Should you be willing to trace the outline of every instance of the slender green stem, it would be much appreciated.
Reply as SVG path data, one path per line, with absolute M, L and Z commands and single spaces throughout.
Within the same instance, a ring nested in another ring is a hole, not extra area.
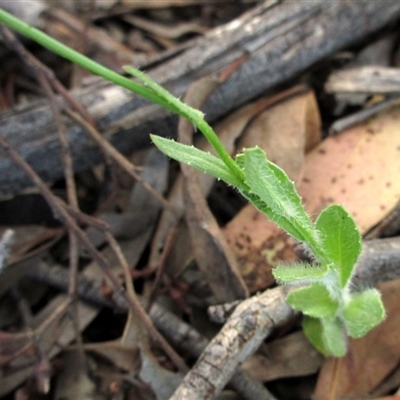
M 199 111 L 192 108 L 182 102 L 153 81 L 143 73 L 131 67 L 125 67 L 128 72 L 142 80 L 149 88 L 139 84 L 105 67 L 56 40 L 39 30 L 22 21 L 0 8 L 0 21 L 12 29 L 33 40 L 53 52 L 105 79 L 129 90 L 177 114 L 185 117 L 191 121 L 205 136 L 222 160 L 227 166 L 239 179 L 243 180 L 243 173 L 226 150 L 216 134 L 204 119 L 203 114 Z
M 230 155 L 226 150 L 223 144 L 213 130 L 209 124 L 203 119 L 197 121 L 197 126 L 196 122 L 192 121 L 198 128 L 202 132 L 209 142 L 213 147 L 218 155 L 225 164 L 231 171 L 240 181 L 240 182 L 244 182 L 244 173 L 235 162 Z
M 244 175 L 242 171 L 229 154 L 215 132 L 205 120 L 202 112 L 189 106 L 173 95 L 141 71 L 135 68 L 125 65 L 124 70 L 141 80 L 144 84 L 150 88 L 161 97 L 169 104 L 178 111 L 178 114 L 186 118 L 196 126 L 204 135 L 224 163 L 240 181 L 244 181 Z
M 74 50 L 39 30 L 22 21 L 0 8 L 0 21 L 12 29 L 40 44 L 44 47 L 66 59 L 78 65 L 103 78 L 129 90 L 147 99 L 152 102 L 160 105 L 174 112 L 178 112 L 155 93 L 151 90 L 107 68 Z

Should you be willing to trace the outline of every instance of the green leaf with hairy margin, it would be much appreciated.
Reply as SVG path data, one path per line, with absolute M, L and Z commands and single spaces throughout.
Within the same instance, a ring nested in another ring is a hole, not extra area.
M 304 282 L 321 279 L 326 276 L 329 271 L 329 267 L 327 266 L 316 265 L 299 262 L 300 263 L 296 263 L 288 265 L 284 264 L 274 267 L 271 272 L 276 280 L 280 283 L 288 283 L 296 281 L 304 281 Z
M 289 220 L 282 215 L 277 214 L 265 201 L 255 194 L 247 191 L 240 191 L 243 196 L 250 202 L 260 211 L 267 216 L 270 220 L 274 222 L 289 234 L 301 241 L 303 241 L 303 233 L 301 229 L 300 229 Z
M 311 317 L 320 318 L 330 318 L 334 317 L 338 309 L 339 305 L 336 301 L 332 299 L 326 287 L 321 284 L 315 283 L 308 286 L 296 289 L 288 294 L 287 299 L 288 303 L 296 310 L 301 311 L 302 313 Z
M 340 322 L 337 318 L 325 318 L 321 320 L 323 331 L 322 337 L 326 348 L 331 356 L 338 357 L 342 357 L 346 354 L 347 348 L 347 342 L 345 334 Z
M 308 339 L 313 346 L 321 353 L 325 356 L 329 356 L 330 354 L 328 350 L 325 345 L 323 338 L 323 327 L 320 319 L 304 316 L 303 315 L 302 323 L 302 327 L 305 334 Z
M 312 345 L 325 356 L 343 357 L 346 353 L 347 347 L 346 338 L 338 318 L 327 318 L 321 319 L 303 316 L 302 326 L 305 334 Z
M 316 228 L 320 233 L 324 249 L 330 261 L 334 264 L 334 268 L 338 270 L 340 277 L 340 283 L 342 287 L 345 287 L 351 276 L 356 262 L 361 250 L 361 236 L 357 227 L 354 221 L 348 212 L 340 205 L 331 205 L 322 211 L 315 224 Z
M 309 244 L 313 251 L 317 248 L 317 237 L 312 223 L 309 217 L 301 203 L 301 199 L 297 192 L 293 183 L 282 169 L 267 160 L 265 153 L 262 149 L 256 147 L 247 149 L 240 155 L 236 159 L 237 164 L 243 169 L 245 176 L 245 182 L 249 188 L 248 192 L 243 194 L 253 202 L 260 211 L 266 213 L 268 217 L 279 225 L 294 237 Z
M 177 161 L 182 162 L 194 168 L 211 175 L 226 182 L 227 183 L 240 189 L 244 189 L 247 187 L 242 183 L 236 177 L 220 159 L 209 153 L 200 150 L 192 146 L 185 145 L 175 141 L 154 135 L 150 135 L 153 142 L 157 147 L 161 151 L 169 157 Z
M 359 293 L 353 294 L 351 299 L 344 310 L 343 315 L 344 323 L 349 336 L 355 338 L 359 338 L 365 335 L 369 331 L 383 321 L 385 317 L 385 311 L 380 294 L 376 289 L 370 289 Z

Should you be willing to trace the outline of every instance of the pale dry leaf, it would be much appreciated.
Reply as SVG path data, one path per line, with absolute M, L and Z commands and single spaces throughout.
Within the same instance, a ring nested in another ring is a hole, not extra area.
M 394 208 L 400 199 L 400 180 L 398 179 L 400 171 L 400 107 L 397 106 L 383 112 L 361 124 L 349 129 L 337 136 L 327 138 L 306 157 L 303 177 L 299 190 L 307 209 L 312 215 L 316 215 L 325 207 L 334 203 L 341 203 L 355 219 L 360 230 L 363 234 L 376 224 Z
M 254 355 L 243 363 L 241 368 L 249 374 L 253 378 L 261 382 L 265 382 L 280 378 L 311 375 L 317 372 L 321 366 L 323 361 L 323 357 L 309 342 L 302 331 L 298 331 L 284 337 L 271 342 L 267 346 L 265 355 L 259 353 Z
M 372 66 L 368 66 L 341 70 L 331 74 L 325 86 L 325 90 L 329 93 L 363 93 L 374 94 L 381 93 L 396 94 L 400 92 L 400 69 L 374 65 Z
M 237 267 L 237 263 L 230 247 L 227 243 L 226 238 L 222 233 L 214 217 L 208 207 L 205 197 L 202 195 L 200 187 L 195 179 L 194 172 L 189 166 L 181 165 L 182 171 L 185 177 L 185 182 L 184 195 L 186 207 L 186 220 L 192 242 L 192 249 L 199 268 L 204 275 L 214 295 L 218 302 L 228 302 L 246 298 L 248 294 L 246 287 Z
M 237 268 L 236 260 L 208 206 L 197 177 L 199 173 L 187 165 L 181 164 L 181 170 L 184 178 L 183 185 L 183 195 L 185 206 L 185 216 L 191 239 L 193 252 L 198 265 L 215 297 L 220 302 L 227 302 L 245 298 L 249 295 Z M 193 125 L 188 120 L 181 118 L 178 125 L 178 137 L 180 142 L 191 145 L 193 136 Z M 188 104 L 196 104 L 197 93 L 191 87 L 184 98 Z M 204 95 L 205 99 L 218 85 L 214 84 Z
M 305 151 L 314 147 L 320 142 L 321 128 L 321 121 L 314 93 L 310 91 L 308 92 L 288 99 L 266 110 L 256 117 L 249 125 L 238 143 L 237 148 L 239 151 L 245 148 L 257 146 L 265 150 L 270 161 L 275 163 L 285 170 L 288 175 L 292 179 L 296 180 L 300 177 Z
M 152 390 L 155 395 L 157 400 L 167 400 L 172 394 L 181 381 L 183 377 L 180 373 L 171 371 L 161 366 L 153 353 L 149 343 L 147 334 L 144 330 L 141 322 L 131 310 L 128 317 L 122 337 L 120 339 L 120 344 L 128 347 L 137 346 L 139 350 L 140 360 L 138 362 L 138 371 L 132 370 L 128 371 L 129 376 L 136 378 L 139 377 Z

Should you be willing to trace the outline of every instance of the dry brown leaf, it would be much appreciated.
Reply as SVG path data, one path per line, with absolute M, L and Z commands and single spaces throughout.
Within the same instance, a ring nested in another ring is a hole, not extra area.
M 351 340 L 348 353 L 344 358 L 340 359 L 327 359 L 320 373 L 314 399 L 319 400 L 344 397 L 349 398 L 357 396 L 366 396 L 373 390 L 390 374 L 400 361 L 400 314 L 398 310 L 400 299 L 400 279 L 383 283 L 379 286 L 387 313 L 387 317 L 385 321 L 362 338 L 357 340 Z M 338 364 L 334 365 L 337 360 Z
M 217 301 L 222 302 L 228 302 L 246 298 L 248 294 L 245 284 L 238 270 L 237 263 L 232 251 L 220 229 L 217 222 L 208 207 L 207 203 L 195 178 L 194 171 L 186 165 L 182 165 L 181 168 L 185 178 L 184 194 L 186 207 L 186 219 L 191 239 L 193 252 L 199 268 L 204 275 Z
M 282 167 L 293 180 L 299 181 L 301 173 L 305 150 L 312 148 L 319 141 L 321 124 L 315 97 L 312 91 L 304 94 L 291 98 L 265 111 L 252 122 L 239 144 L 239 148 L 250 147 L 257 145 L 265 150 L 269 158 Z M 247 205 L 225 228 L 225 234 L 238 259 L 241 272 L 250 291 L 253 292 L 270 286 L 274 281 L 269 269 L 279 261 L 298 259 L 294 249 L 295 242 L 291 239 L 279 228 L 251 205 Z
M 122 343 L 119 339 L 114 341 L 105 342 L 97 343 L 89 343 L 84 346 L 85 350 L 92 352 L 101 356 L 112 362 L 115 367 L 122 370 L 132 373 L 136 373 L 140 370 L 139 366 L 140 362 L 140 356 L 138 346 L 135 344 L 128 344 Z
M 375 117 L 338 135 L 325 140 L 307 156 L 302 182 L 299 189 L 308 210 L 313 216 L 328 205 L 334 203 L 340 203 L 351 213 L 363 233 L 369 230 L 394 208 L 400 199 L 400 180 L 398 179 L 400 171 L 400 107 L 397 106 L 381 113 Z
M 89 377 L 85 363 L 84 364 L 78 351 L 67 351 L 63 357 L 63 369 L 55 381 L 54 390 L 54 398 L 56 399 L 73 400 L 71 399 L 80 400 L 89 400 L 93 397 L 96 387 L 95 382 Z
M 269 221 L 267 217 L 258 211 L 252 205 L 248 205 L 223 229 L 226 237 L 236 256 L 241 274 L 250 292 L 253 293 L 259 290 L 266 288 L 274 283 L 274 279 L 271 273 L 271 267 L 283 260 L 296 260 L 297 256 L 294 250 L 295 241 L 292 239 L 275 224 Z
M 191 239 L 193 252 L 200 270 L 202 271 L 217 301 L 222 302 L 228 302 L 248 297 L 248 293 L 244 283 L 238 271 L 236 260 L 228 244 L 208 206 L 197 177 L 199 173 L 183 163 L 181 169 L 184 177 L 183 190 L 183 194 L 185 205 L 185 216 Z M 193 126 L 188 120 L 181 118 L 178 127 L 178 135 L 180 143 L 192 144 Z M 192 86 L 186 94 L 185 100 L 188 104 L 192 104 L 196 102 L 197 92 Z M 206 93 L 207 97 L 210 93 Z M 211 88 L 214 89 L 215 85 Z
M 280 378 L 310 375 L 316 373 L 319 369 L 323 361 L 323 357 L 309 342 L 302 331 L 299 331 L 267 344 L 266 355 L 260 354 L 256 354 L 242 364 L 241 368 L 249 374 L 253 379 L 261 382 L 265 382 Z

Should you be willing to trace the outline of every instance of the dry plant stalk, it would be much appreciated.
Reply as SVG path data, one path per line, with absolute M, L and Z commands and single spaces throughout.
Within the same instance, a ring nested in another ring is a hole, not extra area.
M 0 135 L 0 145 L 3 149 L 10 157 L 32 180 L 39 189 L 53 210 L 54 213 L 62 223 L 77 236 L 80 242 L 89 252 L 110 281 L 114 289 L 120 296 L 125 297 L 129 305 L 141 319 L 149 334 L 153 341 L 159 345 L 177 367 L 181 371 L 186 371 L 187 367 L 181 358 L 166 341 L 155 328 L 148 316 L 140 304 L 136 296 L 132 297 L 131 293 L 125 293 L 121 287 L 118 279 L 110 270 L 107 259 L 96 249 L 76 222 L 73 217 L 69 214 L 68 209 L 65 204 L 61 199 L 55 197 L 36 173 L 8 143 Z

